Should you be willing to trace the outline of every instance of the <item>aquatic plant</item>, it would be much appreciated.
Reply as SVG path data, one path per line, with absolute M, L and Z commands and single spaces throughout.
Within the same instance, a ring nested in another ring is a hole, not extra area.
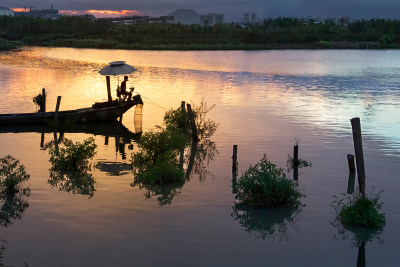
M 152 131 L 143 134 L 138 142 L 139 151 L 132 154 L 132 165 L 135 178 L 131 186 L 137 186 L 141 189 L 147 189 L 146 198 L 157 196 L 160 205 L 170 204 L 174 196 L 179 193 L 181 188 L 192 172 L 199 174 L 202 181 L 207 173 L 204 165 L 209 163 L 217 152 L 215 144 L 208 139 L 216 130 L 217 124 L 211 120 L 205 121 L 205 115 L 210 109 L 204 103 L 197 109 L 197 120 L 200 120 L 197 124 L 200 135 L 200 140 L 193 140 L 191 137 L 191 129 L 188 125 L 188 121 L 187 112 L 180 107 L 176 109 L 172 109 L 166 112 L 164 118 L 164 127 L 158 126 Z
M 44 147 L 49 150 L 50 160 L 52 167 L 56 170 L 67 172 L 72 171 L 85 171 L 91 168 L 90 167 L 89 163 L 96 153 L 97 146 L 94 139 L 92 138 L 85 139 L 82 143 L 78 142 L 73 142 L 72 140 L 63 138 L 60 142 L 51 142 Z
M 179 165 L 178 157 L 180 152 L 186 145 L 186 138 L 184 133 L 178 129 L 163 129 L 158 126 L 156 130 L 143 134 L 138 144 L 140 151 L 132 154 L 132 165 L 135 176 L 135 180 L 134 184 L 153 184 L 169 182 L 175 182 L 184 180 L 183 170 L 179 169 L 178 165 Z
M 254 165 L 251 165 L 238 180 L 237 187 L 238 191 L 235 198 L 244 203 L 258 207 L 274 207 L 283 206 L 298 205 L 301 197 L 303 196 L 295 185 L 291 180 L 287 179 L 283 169 L 279 168 L 268 160 L 265 154 L 259 162 Z
M 23 165 L 16 159 L 10 155 L 0 158 L 0 190 L 4 193 L 13 194 L 19 191 L 21 184 L 29 179 L 30 175 L 26 171 L 25 166 Z
M 302 159 L 298 159 L 296 160 L 290 155 L 288 155 L 287 164 L 287 166 L 289 170 L 294 168 L 295 167 L 301 168 L 304 167 L 311 167 L 312 165 L 311 161 L 307 161 Z
M 44 105 L 46 97 L 47 94 L 46 93 L 44 97 L 42 94 L 39 94 L 37 95 L 36 96 L 32 98 L 33 103 L 38 107 L 39 107 L 39 111 L 41 111 L 41 107 Z
M 382 204 L 380 201 L 380 195 L 383 191 L 382 190 L 375 194 L 371 191 L 364 197 L 358 192 L 350 196 L 345 195 L 341 198 L 335 197 L 336 199 L 332 202 L 332 206 L 335 208 L 337 216 L 337 220 L 346 227 L 356 226 L 361 227 L 366 227 L 379 229 L 383 229 L 386 223 L 385 214 L 384 212 L 381 212 L 382 208 Z

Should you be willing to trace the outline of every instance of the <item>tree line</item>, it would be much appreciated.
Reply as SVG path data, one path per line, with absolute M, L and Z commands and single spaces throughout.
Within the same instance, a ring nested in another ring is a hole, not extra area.
M 207 26 L 174 24 L 145 23 L 130 25 L 122 25 L 113 23 L 108 19 L 101 19 L 93 20 L 88 17 L 64 16 L 56 20 L 36 18 L 24 16 L 0 16 L 0 50 L 6 50 L 22 45 L 53 46 L 79 47 L 86 48 L 144 49 L 192 49 L 196 50 L 207 49 L 268 49 L 291 48 L 335 48 L 336 43 L 347 44 L 368 42 L 380 48 L 398 48 L 400 44 L 400 21 L 389 19 L 374 19 L 354 21 L 346 25 L 333 23 L 306 23 L 296 18 L 287 18 L 283 17 L 266 19 L 261 23 L 245 27 L 235 24 L 219 24 Z

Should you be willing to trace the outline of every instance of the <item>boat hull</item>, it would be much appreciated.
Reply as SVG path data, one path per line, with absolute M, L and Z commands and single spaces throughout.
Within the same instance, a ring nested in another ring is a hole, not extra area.
M 135 105 L 143 103 L 140 95 L 136 95 L 129 101 L 121 103 L 115 102 L 96 103 L 91 107 L 74 110 L 60 111 L 58 114 L 58 121 L 63 122 L 69 121 L 79 123 L 105 121 L 111 121 L 115 120 Z M 29 113 L 7 114 L 0 114 L 0 125 L 36 124 L 48 124 L 54 122 L 55 112 L 38 112 L 36 113 Z

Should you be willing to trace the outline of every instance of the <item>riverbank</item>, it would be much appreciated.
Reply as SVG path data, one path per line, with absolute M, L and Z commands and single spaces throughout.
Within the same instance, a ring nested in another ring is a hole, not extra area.
M 37 18 L 15 17 L 0 16 L 1 34 L 0 49 L 7 50 L 19 45 L 31 46 L 112 49 L 143 50 L 260 50 L 283 49 L 391 49 L 400 48 L 400 22 L 395 20 L 375 19 L 352 22 L 348 24 L 320 23 L 306 24 L 297 18 L 286 18 L 266 19 L 260 24 L 245 26 L 230 24 L 218 24 L 209 26 L 174 24 L 153 24 L 147 23 L 128 25 L 115 24 L 110 20 L 102 19 L 92 20 L 86 17 L 70 17 L 64 16 L 54 21 Z

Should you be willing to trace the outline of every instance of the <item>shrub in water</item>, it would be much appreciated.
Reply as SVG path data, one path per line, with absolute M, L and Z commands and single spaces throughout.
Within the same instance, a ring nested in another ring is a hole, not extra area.
M 63 139 L 57 146 L 53 141 L 45 147 L 49 149 L 50 161 L 54 169 L 56 170 L 68 172 L 69 171 L 84 171 L 90 168 L 89 164 L 89 160 L 93 158 L 96 153 L 97 146 L 93 138 L 88 138 L 81 143 L 79 142 L 74 142 L 69 139 Z
M 347 196 L 340 200 L 334 201 L 335 207 L 338 214 L 338 218 L 341 223 L 345 226 L 353 226 L 366 227 L 377 228 L 382 229 L 385 225 L 386 221 L 385 218 L 385 214 L 381 212 L 382 204 L 379 200 L 381 191 L 377 194 L 369 193 L 364 199 L 359 192 L 351 197 L 347 197 Z
M 153 131 L 143 134 L 138 144 L 140 152 L 132 154 L 132 163 L 134 170 L 135 180 L 134 184 L 154 184 L 158 183 L 182 181 L 184 179 L 183 170 L 179 169 L 178 164 L 179 166 L 178 158 L 180 150 L 185 147 L 186 142 L 186 138 L 184 133 L 178 129 L 163 129 L 159 128 L 155 131 Z
M 273 207 L 299 204 L 299 200 L 302 196 L 292 181 L 287 179 L 283 169 L 278 167 L 267 159 L 266 155 L 264 155 L 260 162 L 248 168 L 239 180 L 237 184 L 238 192 L 235 197 L 244 203 L 262 207 Z
M 3 192 L 12 194 L 18 192 L 20 184 L 26 181 L 30 178 L 30 175 L 26 173 L 25 167 L 17 160 L 13 156 L 8 155 L 0 159 L 0 190 Z

